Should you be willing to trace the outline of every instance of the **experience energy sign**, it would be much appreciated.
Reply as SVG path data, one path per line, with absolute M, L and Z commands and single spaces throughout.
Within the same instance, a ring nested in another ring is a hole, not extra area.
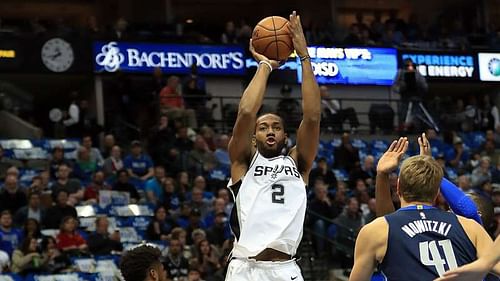
M 471 81 L 472 80 L 477 80 L 478 75 L 477 72 L 477 63 L 473 54 L 434 52 L 424 52 L 419 51 L 415 52 L 401 52 L 401 61 L 407 59 L 411 59 L 417 66 L 418 71 L 424 76 L 430 79 L 436 78 L 439 79 Z
M 323 84 L 373 85 L 392 85 L 397 71 L 397 53 L 396 49 L 390 48 L 358 48 L 360 47 L 343 48 L 314 46 L 308 48 L 314 73 L 318 83 Z M 297 69 L 298 81 L 301 82 L 302 72 L 300 65 Z M 300 64 L 300 60 L 297 56 L 296 63 Z
M 197 65 L 199 74 L 218 75 L 243 75 L 245 71 L 245 64 L 244 51 L 242 47 L 229 45 L 220 46 L 214 45 L 193 45 L 171 44 L 138 43 L 126 42 L 96 42 L 93 44 L 94 72 L 114 72 L 118 71 L 136 73 L 150 73 L 156 68 L 161 68 L 164 73 L 173 73 L 180 74 L 189 73 L 193 64 Z

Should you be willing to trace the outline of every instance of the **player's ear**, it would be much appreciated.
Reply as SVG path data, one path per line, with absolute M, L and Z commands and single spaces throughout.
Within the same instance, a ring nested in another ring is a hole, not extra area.
M 253 147 L 256 147 L 256 138 L 254 134 L 252 137 L 252 138 L 251 142 Z
M 150 268 L 149 270 L 149 274 L 151 278 L 151 279 L 156 281 L 159 280 L 159 276 L 157 270 L 153 268 Z

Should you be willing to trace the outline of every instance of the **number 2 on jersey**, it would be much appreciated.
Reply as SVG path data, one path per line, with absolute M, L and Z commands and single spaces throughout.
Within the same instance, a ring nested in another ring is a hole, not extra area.
M 271 186 L 272 190 L 272 203 L 275 203 L 284 204 L 284 186 L 280 184 L 274 184 Z
M 449 270 L 457 268 L 457 264 L 456 259 L 450 239 L 437 241 L 431 241 L 419 242 L 420 259 L 422 264 L 428 266 L 434 266 L 439 276 L 442 276 L 446 270 L 444 266 L 447 265 Z M 443 260 L 437 246 L 437 243 L 442 248 L 445 256 Z

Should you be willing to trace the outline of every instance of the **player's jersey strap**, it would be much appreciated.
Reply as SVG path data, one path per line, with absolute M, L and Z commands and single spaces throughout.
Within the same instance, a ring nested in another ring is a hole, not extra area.
M 407 281 L 418 280 L 433 280 L 448 270 L 474 261 L 477 257 L 475 248 L 455 215 L 435 208 L 429 209 L 412 209 L 400 210 L 385 217 L 389 227 L 387 250 L 384 258 L 379 268 L 388 281 L 403 280 Z
M 230 227 L 232 232 L 236 239 L 237 240 L 239 239 L 240 235 L 240 221 L 238 217 L 238 207 L 239 207 L 236 199 L 240 188 L 242 183 L 241 179 L 238 182 L 229 186 L 228 187 L 232 195 L 231 199 L 233 203 L 233 205 L 230 216 Z

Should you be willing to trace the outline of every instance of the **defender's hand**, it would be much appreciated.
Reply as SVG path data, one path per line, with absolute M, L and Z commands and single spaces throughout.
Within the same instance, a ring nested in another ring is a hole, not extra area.
M 377 169 L 377 173 L 389 174 L 397 168 L 400 161 L 402 157 L 406 152 L 408 148 L 408 141 L 406 137 L 401 137 L 398 141 L 394 140 L 387 151 L 383 155 L 378 162 Z
M 420 150 L 420 155 L 432 156 L 432 152 L 430 144 L 427 138 L 425 133 L 422 133 L 421 137 L 418 137 L 418 142 Z

